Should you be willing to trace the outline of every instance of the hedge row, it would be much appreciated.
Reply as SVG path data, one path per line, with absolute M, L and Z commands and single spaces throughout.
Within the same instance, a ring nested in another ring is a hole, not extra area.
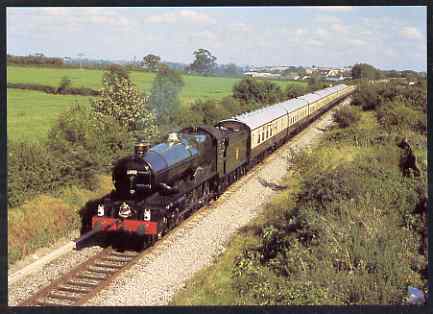
M 8 150 L 9 154 L 8 161 L 8 204 L 10 208 L 20 205 L 26 200 L 38 194 L 45 193 L 52 193 L 63 187 L 73 184 L 91 189 L 95 187 L 96 174 L 109 171 L 112 161 L 129 152 L 132 141 L 131 137 L 126 130 L 113 120 L 105 123 L 94 120 L 87 109 L 77 104 L 60 116 L 53 128 L 49 132 L 47 144 L 25 143 L 8 143 Z
M 33 90 L 45 92 L 50 94 L 69 95 L 97 96 L 100 94 L 99 91 L 84 87 L 55 87 L 47 85 L 28 83 L 7 83 L 7 88 L 12 88 L 29 90 Z

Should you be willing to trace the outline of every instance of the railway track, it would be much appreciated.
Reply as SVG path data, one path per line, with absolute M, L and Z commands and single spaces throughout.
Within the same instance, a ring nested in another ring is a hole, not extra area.
M 91 298 L 113 281 L 119 274 L 133 265 L 143 254 L 143 252 L 129 251 L 121 252 L 110 247 L 100 252 L 50 284 L 17 306 L 64 306 L 81 305 Z

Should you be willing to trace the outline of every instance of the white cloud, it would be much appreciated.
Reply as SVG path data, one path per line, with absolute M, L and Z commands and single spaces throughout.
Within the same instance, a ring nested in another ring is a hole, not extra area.
M 401 28 L 400 33 L 401 36 L 407 39 L 414 39 L 418 40 L 419 39 L 423 39 L 423 35 L 420 33 L 416 27 L 411 27 L 407 26 Z
M 147 16 L 149 17 L 144 18 L 145 22 L 154 23 L 168 23 L 189 22 L 195 24 L 211 24 L 215 23 L 215 20 L 206 14 L 191 10 L 184 9 L 177 12 L 172 12 L 155 15 Z
M 348 12 L 352 11 L 353 7 L 351 6 L 319 6 L 314 8 L 321 11 L 334 12 Z
M 348 31 L 346 26 L 342 24 L 338 23 L 333 23 L 335 24 L 331 24 L 330 27 L 332 30 L 338 33 L 344 33 Z
M 367 42 L 363 40 L 359 39 L 348 39 L 348 42 L 353 46 L 363 46 L 367 45 Z
M 331 15 L 320 15 L 315 17 L 313 22 L 316 23 L 324 24 L 339 23 L 341 24 L 342 22 L 343 21 L 339 18 L 335 16 Z

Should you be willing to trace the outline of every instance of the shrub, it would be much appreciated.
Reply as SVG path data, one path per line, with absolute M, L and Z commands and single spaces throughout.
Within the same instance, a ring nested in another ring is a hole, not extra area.
M 61 94 L 66 89 L 70 88 L 71 86 L 72 81 L 66 76 L 63 76 L 61 80 L 58 87 L 56 92 Z
M 270 104 L 275 103 L 284 99 L 284 95 L 279 86 L 272 82 L 265 80 L 260 81 L 253 78 L 245 78 L 233 86 L 233 97 L 245 103 L 249 103 L 254 102 L 262 104 Z
M 375 87 L 371 85 L 367 84 L 366 85 L 360 86 L 356 91 L 354 94 L 353 101 L 353 105 L 358 106 L 359 106 L 364 110 L 375 110 L 381 103 L 379 96 Z
M 81 87 L 75 88 L 77 87 L 68 87 L 60 89 L 51 86 L 38 84 L 28 83 L 7 83 L 7 88 L 12 88 L 29 90 L 33 90 L 45 92 L 49 94 L 77 95 L 90 96 L 95 96 L 99 95 L 99 92 L 90 88 Z
M 166 65 L 161 65 L 157 74 L 153 82 L 149 103 L 157 119 L 164 124 L 168 124 L 173 122 L 175 116 L 178 112 L 180 110 L 181 104 L 179 96 L 184 84 L 183 79 L 179 72 L 169 69 Z
M 389 131 L 387 132 L 396 131 L 401 132 L 408 129 L 425 134 L 427 130 L 426 116 L 422 111 L 418 111 L 413 109 L 404 101 L 400 100 L 400 101 L 389 102 L 385 104 L 382 108 L 378 109 L 377 114 L 378 120 L 385 130 Z
M 88 110 L 79 105 L 75 105 L 68 111 L 60 115 L 56 123 L 49 133 L 48 147 L 60 164 L 61 181 L 60 185 L 72 183 L 83 184 L 87 187 L 92 188 L 94 184 L 95 174 L 105 170 L 105 166 L 111 165 L 111 162 L 125 153 L 128 149 L 132 140 L 126 129 L 120 125 L 117 121 L 112 118 L 103 121 L 94 119 Z
M 26 200 L 40 193 L 55 190 L 61 175 L 59 169 L 59 165 L 57 161 L 44 145 L 32 143 L 13 143 L 8 143 L 8 207 L 14 207 L 22 203 Z
M 128 131 L 140 130 L 146 138 L 151 139 L 157 133 L 155 119 L 153 114 L 145 101 L 144 97 L 140 95 L 135 85 L 127 79 L 120 76 L 115 76 L 103 82 L 104 86 L 101 91 L 101 95 L 96 100 L 92 100 L 91 104 L 95 119 L 101 123 L 106 124 L 111 120 L 115 120 L 120 126 L 128 129 Z
M 360 121 L 361 115 L 361 114 L 358 108 L 349 106 L 344 106 L 334 112 L 333 117 L 334 121 L 337 123 L 340 128 L 346 128 Z
M 295 84 L 288 84 L 284 92 L 287 99 L 290 99 L 298 97 L 303 95 L 307 93 L 307 88 L 301 85 Z

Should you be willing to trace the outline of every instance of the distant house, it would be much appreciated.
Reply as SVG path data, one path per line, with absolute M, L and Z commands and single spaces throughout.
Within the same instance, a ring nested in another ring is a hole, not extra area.
M 265 72 L 245 72 L 244 75 L 249 77 L 266 78 L 279 78 L 280 76 L 280 74 L 276 74 Z
M 298 73 L 294 72 L 289 72 L 286 76 L 287 79 L 292 80 L 296 80 L 300 79 L 300 77 Z

